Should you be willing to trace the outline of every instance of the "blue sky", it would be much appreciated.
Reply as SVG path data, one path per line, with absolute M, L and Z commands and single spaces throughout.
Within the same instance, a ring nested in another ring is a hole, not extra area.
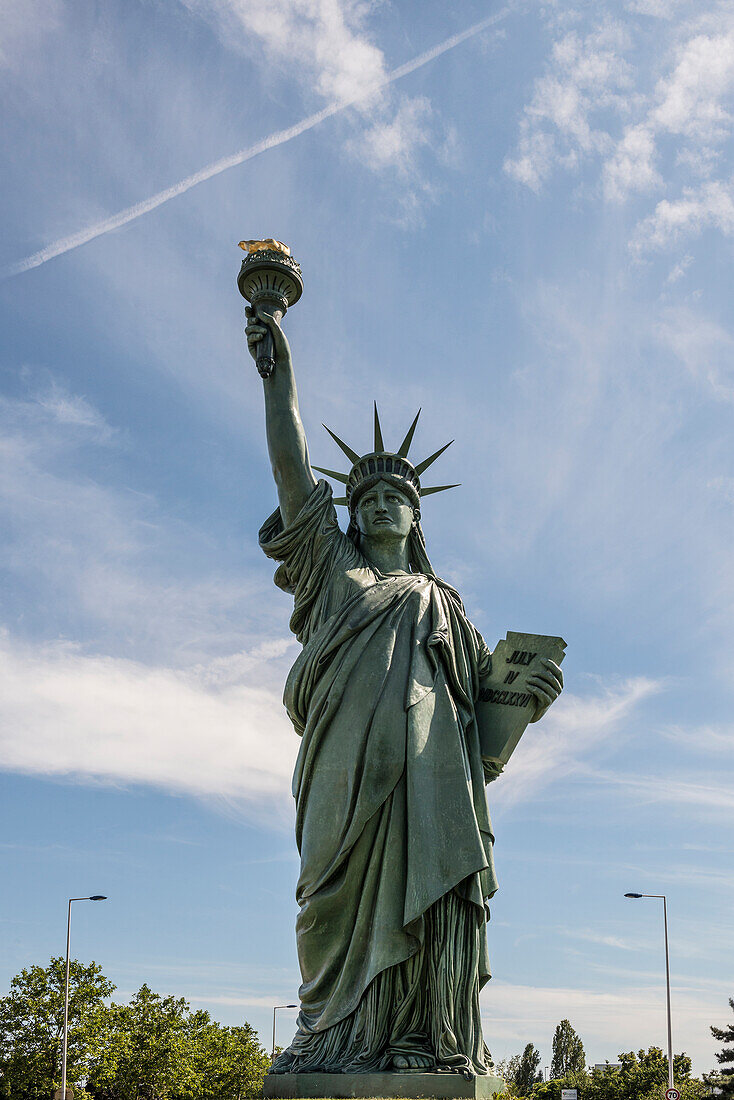
M 257 547 L 256 530 L 275 504 L 264 440 L 261 387 L 244 345 L 242 304 L 235 287 L 241 237 L 274 236 L 289 243 L 304 270 L 305 295 L 287 319 L 313 462 L 332 467 L 340 461 L 322 420 L 360 451 L 370 447 L 371 400 L 378 399 L 387 443 L 398 443 L 419 405 L 416 455 L 457 439 L 431 473 L 462 488 L 427 500 L 423 522 L 434 566 L 457 587 L 491 647 L 510 629 L 565 636 L 567 693 L 541 724 L 531 727 L 502 779 L 489 788 L 501 885 L 489 930 L 494 977 L 482 995 L 486 1037 L 496 1058 L 536 1042 L 548 1066 L 554 1024 L 571 1018 L 593 1062 L 666 1039 L 660 903 L 625 901 L 625 890 L 669 895 L 675 1048 L 689 1051 L 699 1072 L 714 1065 L 709 1024 L 726 1020 L 732 976 L 734 673 L 734 493 L 731 259 L 733 230 L 734 3 L 711 0 L 607 0 L 447 4 L 431 0 L 201 0 L 80 4 L 58 0 L 16 0 L 4 6 L 0 73 L 5 110 L 2 275 L 0 754 L 1 980 L 64 949 L 66 897 L 102 891 L 109 902 L 75 907 L 74 954 L 99 961 L 124 998 L 143 983 L 184 996 L 229 1024 L 248 1018 L 269 1044 L 270 1005 L 294 1000 L 298 979 L 293 933 L 296 862 L 288 781 L 298 745 L 280 704 L 283 679 L 298 650 L 288 632 L 289 602 Z

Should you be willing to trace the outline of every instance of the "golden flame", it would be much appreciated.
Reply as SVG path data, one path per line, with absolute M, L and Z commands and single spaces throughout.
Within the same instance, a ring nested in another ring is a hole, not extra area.
M 290 248 L 283 243 L 272 238 L 261 240 L 245 240 L 239 242 L 239 247 L 249 253 L 253 253 L 262 250 L 272 250 L 284 253 L 286 255 L 290 256 Z

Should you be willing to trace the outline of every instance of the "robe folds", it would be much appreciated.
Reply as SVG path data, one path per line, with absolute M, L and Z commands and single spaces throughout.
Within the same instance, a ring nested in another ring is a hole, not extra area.
M 297 888 L 297 941 L 302 977 L 300 1031 L 312 1035 L 346 1024 L 380 976 L 424 951 L 427 929 L 436 926 L 439 901 L 450 895 L 482 924 L 487 901 L 497 889 L 492 852 L 493 843 L 474 708 L 481 678 L 489 669 L 490 655 L 479 633 L 467 619 L 457 593 L 446 583 L 425 574 L 382 575 L 338 527 L 329 485 L 320 481 L 292 524 L 284 530 L 279 509 L 262 525 L 260 543 L 266 555 L 279 562 L 275 583 L 295 596 L 291 628 L 304 646 L 288 677 L 283 701 L 301 741 L 293 782 L 301 870 Z M 473 964 L 476 992 L 490 977 L 485 934 L 480 932 Z

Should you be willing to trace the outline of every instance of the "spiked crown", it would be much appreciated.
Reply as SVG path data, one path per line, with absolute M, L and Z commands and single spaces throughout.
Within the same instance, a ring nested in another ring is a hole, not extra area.
M 344 442 L 324 424 L 326 430 L 352 463 L 349 475 L 317 466 L 312 468 L 345 485 L 346 496 L 334 498 L 334 503 L 348 506 L 351 514 L 364 490 L 381 479 L 392 481 L 400 486 L 412 500 L 417 508 L 420 498 L 458 486 L 448 485 L 421 487 L 420 476 L 450 445 L 453 440 L 443 446 L 423 461 L 415 465 L 407 458 L 421 410 L 417 413 L 397 452 L 387 451 L 384 445 L 376 402 L 374 408 L 374 451 L 361 456 Z

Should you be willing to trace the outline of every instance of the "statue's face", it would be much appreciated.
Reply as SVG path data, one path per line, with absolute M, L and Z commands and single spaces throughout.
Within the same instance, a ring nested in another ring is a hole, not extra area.
M 388 481 L 379 481 L 375 486 L 365 492 L 360 498 L 357 506 L 356 517 L 359 530 L 365 537 L 378 541 L 393 541 L 397 539 L 406 539 L 410 533 L 414 515 L 414 508 L 408 496 Z

